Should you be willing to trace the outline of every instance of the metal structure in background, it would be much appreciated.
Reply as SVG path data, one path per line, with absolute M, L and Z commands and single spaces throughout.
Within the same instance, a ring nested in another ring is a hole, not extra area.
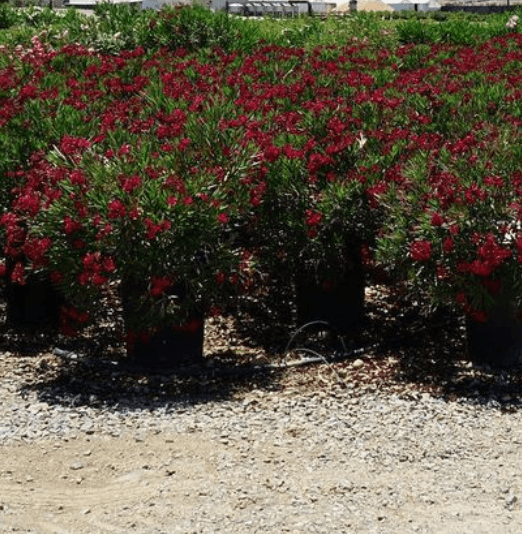
M 73 7 L 78 9 L 93 10 L 96 4 L 107 0 L 59 0 L 63 5 L 63 7 Z M 142 8 L 143 0 L 108 0 L 112 4 L 135 4 Z
M 265 16 L 269 15 L 278 16 L 297 16 L 301 14 L 307 14 L 312 15 L 312 3 L 307 0 L 270 0 L 254 1 L 250 0 L 244 1 L 239 1 L 235 0 L 231 2 L 227 1 L 225 9 L 227 13 L 246 16 Z
M 430 0 L 380 0 L 384 3 L 389 5 L 402 6 L 409 6 L 413 5 L 415 11 L 419 11 L 418 7 L 419 5 L 428 4 L 430 3 Z

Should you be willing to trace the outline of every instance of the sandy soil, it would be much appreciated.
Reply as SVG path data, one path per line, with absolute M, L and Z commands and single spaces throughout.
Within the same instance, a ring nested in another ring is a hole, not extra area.
M 40 534 L 76 534 L 133 533 L 252 532 L 246 526 L 235 526 L 233 518 L 252 515 L 259 506 L 256 502 L 233 495 L 211 503 L 225 518 L 222 524 L 189 531 L 185 526 L 197 516 L 201 507 L 208 507 L 220 482 L 216 469 L 218 456 L 226 450 L 238 459 L 239 451 L 207 439 L 204 434 L 179 436 L 150 436 L 141 443 L 129 438 L 93 439 L 79 439 L 68 442 L 33 445 L 19 444 L 3 448 L 0 466 L 0 531 Z M 408 533 L 421 532 L 442 534 L 519 533 L 522 529 L 522 514 L 519 509 L 508 509 L 503 501 L 493 502 L 487 494 L 472 501 L 441 502 L 438 497 L 428 500 L 429 489 L 439 483 L 440 474 L 423 472 L 414 466 L 398 468 L 390 473 L 377 473 L 363 461 L 354 461 L 346 469 L 346 477 L 361 491 L 381 492 L 386 488 L 413 480 L 427 490 L 425 501 L 412 499 L 396 511 L 388 510 L 379 528 L 378 510 L 357 510 L 375 518 L 364 527 L 360 522 L 344 532 Z M 258 477 L 271 477 L 283 455 L 288 456 L 288 451 L 272 448 L 260 453 Z M 287 531 L 303 533 L 318 531 L 292 525 L 298 514 L 290 512 L 289 494 L 274 491 L 270 506 L 288 509 L 286 520 Z M 286 483 L 294 492 L 311 483 L 311 474 L 301 469 Z M 334 482 L 339 480 L 338 468 L 330 467 L 319 474 L 324 487 L 330 485 L 330 492 L 340 491 Z M 510 468 L 517 469 L 515 457 L 506 460 Z M 295 458 L 305 459 L 299 451 L 294 451 Z M 280 526 L 262 532 L 280 532 Z

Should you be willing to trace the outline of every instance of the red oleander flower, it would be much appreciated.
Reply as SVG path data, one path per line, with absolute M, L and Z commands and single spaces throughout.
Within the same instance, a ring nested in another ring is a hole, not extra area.
M 438 279 L 442 281 L 448 280 L 450 277 L 450 273 L 447 267 L 443 265 L 438 265 L 436 270 L 437 276 Z
M 499 176 L 488 176 L 484 178 L 484 184 L 495 188 L 499 188 L 503 186 L 504 184 L 504 180 Z
M 74 306 L 62 306 L 60 312 L 60 330 L 62 334 L 68 337 L 74 337 L 78 335 L 79 327 L 81 327 L 87 323 L 89 319 L 89 314 L 85 311 L 81 311 Z
M 38 212 L 40 208 L 40 200 L 39 196 L 36 192 L 32 191 L 26 191 L 14 201 L 13 206 L 14 210 L 19 210 L 27 213 L 31 217 L 35 217 Z
M 108 256 L 103 256 L 101 260 L 102 270 L 107 273 L 112 273 L 116 271 L 116 263 L 112 257 Z
M 88 139 L 65 135 L 62 139 L 60 146 L 60 151 L 65 155 L 70 156 L 83 153 L 83 152 L 91 147 L 91 143 Z
M 129 155 L 131 151 L 131 149 L 130 145 L 126 144 L 122 144 L 118 151 L 118 155 L 121 157 L 122 156 Z
M 113 273 L 116 269 L 116 265 L 112 257 L 104 255 L 97 251 L 84 254 L 82 261 L 83 271 L 78 276 L 78 283 L 85 286 L 92 285 L 100 287 L 106 285 L 109 281 L 107 274 Z
M 83 228 L 81 223 L 80 222 L 73 219 L 69 216 L 65 215 L 63 219 L 63 223 L 64 231 L 66 235 L 70 235 L 76 232 L 81 230 Z
M 489 277 L 493 272 L 495 268 L 492 263 L 485 261 L 475 260 L 467 264 L 467 271 L 480 277 Z
M 11 272 L 11 274 L 10 278 L 12 282 L 21 285 L 25 285 L 26 281 L 25 276 L 25 269 L 23 264 L 19 261 L 18 260 L 15 265 Z
M 445 222 L 444 221 L 443 217 L 439 214 L 435 212 L 435 213 L 432 214 L 430 222 L 431 222 L 432 226 L 443 226 L 441 225 Z
M 319 212 L 309 209 L 305 211 L 305 218 L 307 226 L 312 227 L 318 226 L 321 222 L 323 218 L 323 215 Z
M 108 205 L 108 218 L 111 219 L 123 218 L 126 214 L 126 208 L 124 204 L 119 200 L 112 200 Z
M 476 321 L 474 322 L 484 323 L 488 320 L 488 316 L 487 313 L 481 310 L 476 310 L 472 309 L 468 311 L 468 314 L 472 320 Z
M 482 267 L 478 267 L 481 272 L 490 271 L 490 273 L 486 275 L 481 274 L 481 276 L 488 276 L 505 261 L 511 257 L 511 251 L 499 245 L 494 235 L 492 234 L 488 234 L 484 243 L 478 247 L 477 251 L 479 256 L 482 260 L 482 262 L 474 261 L 473 265 L 480 263 Z
M 106 238 L 111 235 L 114 229 L 113 225 L 109 223 L 105 223 L 103 227 L 99 229 L 95 237 L 96 241 L 100 241 Z
M 98 252 L 90 252 L 85 254 L 82 260 L 83 265 L 86 270 L 94 272 L 97 272 L 101 270 L 101 263 L 100 265 L 101 258 L 101 254 Z
M 477 202 L 483 202 L 486 198 L 486 192 L 477 185 L 473 184 L 465 190 L 465 199 L 468 204 L 474 204 Z
M 428 241 L 424 240 L 417 240 L 411 244 L 410 251 L 410 255 L 413 261 L 426 262 L 430 260 L 432 252 L 432 243 Z
M 176 192 L 180 194 L 186 194 L 186 187 L 184 182 L 179 176 L 175 175 L 171 175 L 166 178 L 163 184 L 165 188 L 173 189 Z
M 449 227 L 449 230 L 452 235 L 456 235 L 460 233 L 460 229 L 459 225 L 455 224 L 454 224 Z
M 326 166 L 331 165 L 334 161 L 332 157 L 317 153 L 309 155 L 308 162 L 307 166 L 309 173 L 313 174 L 318 172 L 322 168 Z
M 134 175 L 130 177 L 121 177 L 120 179 L 122 190 L 128 194 L 132 194 L 136 189 L 140 187 L 142 183 L 142 179 L 137 175 Z
M 79 45 L 66 45 L 55 53 L 35 38 L 29 47 L 11 52 L 18 67 L 2 67 L 0 74 L 0 127 L 30 128 L 35 119 L 29 116 L 33 104 L 46 112 L 46 128 L 72 109 L 68 133 L 61 140 L 41 139 L 61 164 L 49 164 L 44 153 L 26 160 L 27 170 L 7 176 L 18 189 L 5 188 L 9 201 L 0 220 L 4 252 L 24 261 L 25 270 L 47 260 L 49 270 L 63 272 L 68 282 L 77 273 L 86 293 L 106 284 L 113 274 L 150 283 L 141 300 L 149 302 L 169 289 L 167 278 L 159 275 L 186 261 L 187 284 L 199 294 L 206 283 L 224 293 L 255 269 L 260 256 L 251 262 L 232 249 L 220 258 L 220 239 L 228 244 L 241 228 L 249 235 L 259 231 L 276 263 L 282 249 L 284 257 L 336 263 L 331 251 L 346 233 L 355 232 L 355 243 L 367 240 L 377 223 L 389 254 L 408 254 L 404 263 L 422 283 L 434 283 L 435 290 L 454 297 L 463 282 L 475 284 L 476 294 L 469 292 L 469 304 L 494 287 L 499 270 L 522 264 L 522 236 L 512 239 L 521 216 L 522 178 L 516 176 L 516 163 L 503 164 L 512 155 L 522 123 L 517 105 L 522 96 L 515 63 L 521 37 L 504 38 L 478 47 L 432 46 L 418 68 L 416 46 L 406 45 L 393 50 L 375 50 L 355 39 L 341 47 L 306 49 L 268 45 L 246 56 L 215 51 L 211 62 L 201 61 L 184 49 L 147 54 L 141 49 L 113 54 L 96 54 Z M 487 95 L 491 102 L 479 102 L 471 85 L 502 86 L 502 102 L 495 100 L 496 90 Z M 133 330 L 150 332 L 158 325 L 140 324 L 150 319 L 139 316 Z M 57 79 L 51 59 L 58 53 L 61 74 Z M 55 255 L 63 249 L 67 257 L 61 266 Z M 454 122 L 450 116 L 462 113 L 466 120 Z M 166 311 L 164 300 L 152 303 Z M 413 269 L 410 262 L 430 263 Z M 504 207 L 504 196 L 509 197 L 510 208 Z M 363 255 L 365 265 L 373 259 Z
M 92 283 L 96 286 L 103 286 L 108 283 L 108 278 L 96 272 L 92 274 Z
M 14 213 L 12 212 L 8 212 L 3 214 L 0 218 L 0 225 L 5 226 L 7 230 L 8 229 L 17 227 L 20 220 L 18 216 Z
M 371 209 L 376 209 L 379 205 L 379 197 L 387 192 L 388 188 L 387 184 L 383 182 L 370 186 L 365 189 L 365 192 L 368 197 Z
M 141 214 L 141 210 L 140 209 L 136 207 L 129 210 L 128 216 L 130 220 L 135 221 L 139 219 Z
M 147 229 L 147 234 L 146 232 L 147 239 L 152 240 L 154 240 L 159 232 L 161 231 L 161 225 L 157 224 L 156 224 L 149 218 L 144 219 L 144 223 Z
M 19 96 L 21 100 L 33 99 L 37 97 L 38 95 L 38 89 L 35 85 L 31 84 L 26 84 L 20 89 Z
M 69 175 L 69 179 L 72 184 L 82 186 L 86 184 L 86 178 L 82 170 L 78 169 L 74 169 Z
M 172 278 L 164 276 L 152 276 L 150 281 L 151 287 L 149 292 L 151 296 L 156 298 L 161 296 L 168 290 L 172 287 Z
M 455 247 L 455 243 L 452 237 L 446 237 L 443 242 L 442 244 L 442 248 L 444 252 L 444 253 L 449 254 L 454 251 Z
M 184 152 L 189 146 L 191 144 L 191 140 L 187 138 L 183 138 L 185 139 L 180 140 L 178 144 L 178 149 L 182 152 Z
M 279 157 L 281 152 L 279 148 L 272 145 L 268 145 L 270 146 L 265 147 L 263 152 L 263 156 L 265 160 L 272 163 L 276 161 Z
M 286 144 L 283 148 L 284 155 L 289 159 L 299 159 L 303 158 L 304 154 L 304 152 L 305 151 L 296 149 L 289 144 Z
M 32 262 L 34 266 L 40 266 L 45 264 L 45 255 L 52 245 L 52 241 L 49 237 L 45 237 L 40 239 L 36 238 L 31 238 L 26 241 L 22 248 L 23 254 Z

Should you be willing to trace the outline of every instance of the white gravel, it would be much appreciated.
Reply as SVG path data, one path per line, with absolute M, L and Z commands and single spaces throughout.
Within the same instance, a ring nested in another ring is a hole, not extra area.
M 174 523 L 158 518 L 153 530 L 136 527 L 131 532 L 220 532 L 379 533 L 412 532 L 439 533 L 522 532 L 522 481 L 521 476 L 522 414 L 518 406 L 483 397 L 450 401 L 412 390 L 406 395 L 377 390 L 359 392 L 356 386 L 332 387 L 305 393 L 251 390 L 237 400 L 197 402 L 189 399 L 165 402 L 129 396 L 117 405 L 75 404 L 74 399 L 53 403 L 38 397 L 36 391 L 19 389 L 28 364 L 13 365 L 11 357 L 2 356 L 0 365 L 10 363 L 14 370 L 0 378 L 0 444 L 5 447 L 18 443 L 34 444 L 75 439 L 123 439 L 145 444 L 150 436 L 168 436 L 169 442 L 189 435 L 216 445 L 212 460 L 213 476 L 202 477 L 197 488 L 202 497 L 195 513 L 194 508 L 179 512 Z

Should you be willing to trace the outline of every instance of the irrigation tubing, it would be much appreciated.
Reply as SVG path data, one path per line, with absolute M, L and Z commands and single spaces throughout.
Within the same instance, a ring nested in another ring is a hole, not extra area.
M 210 366 L 204 367 L 197 365 L 180 368 L 151 368 L 128 361 L 115 361 L 104 358 L 87 359 L 74 352 L 58 348 L 53 349 L 54 354 L 70 364 L 76 364 L 81 363 L 94 366 L 109 367 L 115 372 L 128 373 L 143 373 L 151 375 L 174 375 L 188 377 L 198 376 L 211 378 L 220 376 L 237 377 L 260 374 L 267 374 L 293 368 L 317 364 L 330 364 L 351 359 L 362 356 L 370 351 L 394 346 L 411 338 L 413 331 L 409 331 L 408 336 L 403 335 L 397 336 L 384 342 L 377 342 L 353 349 L 347 350 L 343 337 L 339 335 L 344 351 L 332 354 L 327 357 L 314 350 L 304 347 L 296 347 L 292 349 L 292 345 L 298 335 L 311 326 L 323 326 L 337 334 L 336 330 L 330 323 L 323 321 L 313 321 L 298 328 L 291 337 L 285 349 L 285 357 L 290 350 L 299 353 L 306 353 L 308 357 L 276 363 L 256 364 L 232 366 Z M 439 326 L 449 321 L 442 321 Z

